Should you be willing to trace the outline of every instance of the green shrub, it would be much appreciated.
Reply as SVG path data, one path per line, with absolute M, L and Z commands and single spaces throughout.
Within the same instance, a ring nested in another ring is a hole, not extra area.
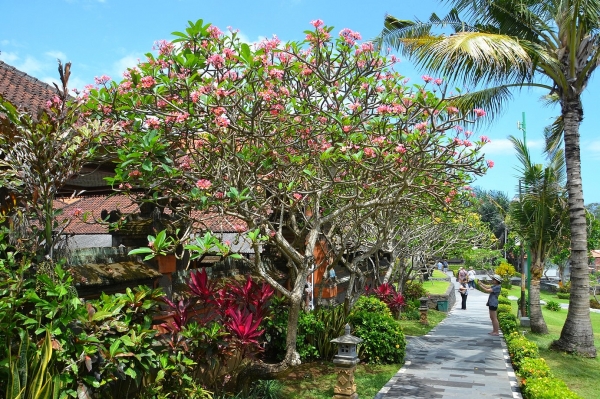
M 377 364 L 386 364 L 403 363 L 405 354 L 406 341 L 403 333 L 400 324 L 390 316 L 379 313 L 364 311 L 354 312 L 350 315 L 349 320 L 354 329 L 353 334 L 363 340 L 358 349 L 360 359 L 368 363 Z
M 509 353 L 514 366 L 516 370 L 520 370 L 521 362 L 526 358 L 539 358 L 539 350 L 536 344 L 528 340 L 523 336 L 517 332 L 514 332 L 509 335 L 505 337 Z
M 322 321 L 317 320 L 313 312 L 301 312 L 298 323 L 297 351 L 300 356 L 301 360 L 317 359 L 319 356 L 315 340 L 315 336 L 324 331 L 325 327 Z
M 507 298 L 502 296 L 500 296 L 498 302 L 499 300 L 499 304 L 504 305 L 511 305 L 511 301 Z
M 560 303 L 550 300 L 545 306 L 546 309 L 557 312 L 561 310 L 561 308 Z
M 418 299 L 413 301 L 407 302 L 405 307 L 403 307 L 399 315 L 399 320 L 420 320 L 420 311 L 419 313 L 420 302 Z
M 362 295 L 357 301 L 352 309 L 351 313 L 356 313 L 364 311 L 367 312 L 378 313 L 386 316 L 391 317 L 391 312 L 386 304 L 375 296 L 366 296 Z
M 556 296 L 560 299 L 570 299 L 570 293 L 557 292 Z
M 521 387 L 522 393 L 526 398 L 537 399 L 581 399 L 581 397 L 568 389 L 566 385 L 563 381 L 550 377 L 545 377 L 543 378 L 535 378 L 524 381 Z
M 344 329 L 347 322 L 347 317 L 345 313 L 344 305 L 342 304 L 332 308 L 322 307 L 317 309 L 314 313 L 316 319 L 323 324 L 324 329 L 315 333 L 314 340 L 314 344 L 321 359 L 330 360 L 337 352 L 337 345 L 330 342 L 331 340 L 344 334 Z
M 571 286 L 571 282 L 570 281 L 565 284 L 564 284 L 558 288 L 558 292 L 563 293 L 570 293 Z
M 508 297 L 509 294 L 509 290 L 508 289 L 502 288 L 500 293 L 500 297 L 506 297 L 504 298 Z
M 517 373 L 522 379 L 528 380 L 532 378 L 537 378 L 552 377 L 550 369 L 545 360 L 541 358 L 524 358 L 521 363 L 521 367 Z
M 506 335 L 518 331 L 518 326 L 519 326 L 517 318 L 514 314 L 505 312 L 498 315 L 499 324 L 505 336 Z
M 410 280 L 405 283 L 402 293 L 406 301 L 414 300 L 418 299 L 427 295 L 427 292 L 420 281 L 414 280 Z
M 511 305 L 509 303 L 508 305 L 504 304 L 499 304 L 498 306 L 497 313 L 500 314 L 505 312 L 507 313 L 511 313 L 512 309 Z

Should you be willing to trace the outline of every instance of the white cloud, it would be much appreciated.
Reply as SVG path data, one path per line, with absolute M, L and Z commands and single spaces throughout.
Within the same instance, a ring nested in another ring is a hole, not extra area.
M 123 73 L 129 68 L 137 66 L 141 58 L 137 55 L 130 54 L 120 59 L 114 63 L 112 67 L 111 78 L 116 81 L 120 81 Z
M 1 60 L 11 65 L 13 65 L 19 58 L 19 57 L 16 53 L 12 53 L 3 51 L 0 54 L 0 60 Z
M 514 147 L 512 143 L 509 139 L 492 139 L 491 142 L 486 144 L 483 148 L 483 152 L 487 154 L 502 155 L 506 155 L 510 156 L 514 155 Z M 536 150 L 544 148 L 544 140 L 527 140 L 527 145 L 530 151 L 535 153 L 540 152 Z
M 514 152 L 513 144 L 507 139 L 492 139 L 490 143 L 488 143 L 483 147 L 483 151 L 487 154 L 505 154 Z
M 41 62 L 35 58 L 28 55 L 23 63 L 14 66 L 18 69 L 32 76 L 35 76 L 45 69 L 45 65 Z
M 582 143 L 581 148 L 582 157 L 583 156 L 588 155 L 595 159 L 599 159 L 600 157 L 600 140 L 595 140 L 593 141 L 589 141 Z
M 52 87 L 54 82 L 55 83 L 60 87 L 61 87 L 61 84 L 58 78 L 58 77 L 45 76 L 38 79 L 41 81 L 50 84 Z
M 60 51 L 49 51 L 44 54 L 55 59 L 60 59 L 63 63 L 67 62 L 67 58 L 66 54 Z

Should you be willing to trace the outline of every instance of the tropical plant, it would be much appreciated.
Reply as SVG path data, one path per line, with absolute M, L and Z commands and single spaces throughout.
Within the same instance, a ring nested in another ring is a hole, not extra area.
M 14 241 L 25 243 L 28 251 L 37 254 L 41 259 L 46 255 L 54 259 L 57 240 L 75 215 L 64 215 L 53 206 L 55 197 L 66 182 L 81 170 L 84 165 L 97 156 L 96 150 L 97 139 L 110 130 L 109 123 L 92 122 L 82 124 L 80 110 L 81 104 L 73 101 L 68 91 L 71 62 L 63 66 L 59 60 L 60 88 L 56 86 L 56 95 L 42 108 L 35 113 L 19 110 L 7 101 L 0 97 L 0 132 L 0 186 L 14 195 L 14 207 L 7 213 L 13 221 L 13 235 L 21 235 Z
M 349 322 L 354 329 L 353 334 L 364 341 L 359 345 L 358 350 L 359 357 L 365 362 L 375 364 L 384 364 L 401 363 L 404 361 L 406 342 L 399 322 L 392 317 L 381 313 L 376 313 L 364 311 L 350 313 Z
M 402 309 L 405 305 L 405 301 L 404 297 L 401 293 L 397 292 L 395 288 L 392 284 L 388 283 L 383 283 L 377 287 L 370 290 L 367 290 L 366 294 L 372 294 L 380 300 L 385 303 L 394 316 L 398 317 Z
M 599 63 L 600 53 L 600 0 L 447 0 L 455 9 L 443 20 L 434 14 L 428 22 L 400 20 L 390 16 L 386 17 L 383 39 L 421 66 L 450 79 L 471 83 L 482 89 L 463 94 L 453 105 L 468 108 L 481 107 L 494 115 L 511 100 L 512 90 L 527 87 L 535 87 L 547 90 L 548 94 L 561 105 L 561 115 L 547 132 L 551 137 L 551 147 L 558 148 L 560 136 L 564 138 L 571 235 L 571 276 L 574 292 L 561 336 L 553 345 L 555 349 L 596 357 L 596 351 L 589 312 L 588 297 L 589 282 L 588 278 L 584 199 L 581 180 L 579 129 L 583 116 L 582 94 Z M 455 29 L 453 35 L 433 34 L 432 27 L 449 26 Z
M 506 262 L 501 262 L 499 266 L 495 268 L 494 273 L 499 275 L 504 279 L 503 286 L 503 287 L 507 288 L 508 287 L 509 288 L 511 284 L 510 279 L 510 278 L 514 276 L 516 272 L 515 268 L 513 266 Z
M 183 351 L 193 362 L 190 373 L 194 379 L 217 393 L 236 385 L 238 373 L 263 350 L 263 336 L 265 331 L 261 324 L 268 315 L 268 303 L 274 291 L 267 283 L 258 284 L 249 276 L 242 282 L 234 280 L 226 280 L 219 285 L 209 279 L 205 270 L 191 272 L 188 284 L 189 293 L 186 298 L 171 300 L 165 297 L 161 298 L 167 307 L 167 320 L 162 326 L 167 332 L 168 341 L 174 352 Z
M 548 333 L 539 304 L 540 282 L 544 269 L 545 260 L 551 249 L 557 245 L 568 226 L 566 219 L 568 217 L 566 191 L 564 187 L 564 156 L 561 150 L 557 151 L 546 166 L 533 163 L 526 145 L 521 141 L 511 136 L 510 138 L 516 150 L 521 166 L 520 170 L 523 190 L 519 200 L 512 203 L 510 211 L 515 230 L 523 237 L 531 258 L 531 283 L 529 292 L 531 327 L 533 332 L 540 333 Z
M 48 329 L 41 343 L 36 345 L 32 349 L 29 337 L 25 331 L 21 329 L 21 342 L 17 353 L 9 358 L 9 368 L 10 372 L 7 387 L 6 399 L 11 399 L 51 399 L 58 398 L 59 385 L 55 369 L 53 375 L 49 367 L 51 365 L 52 353 L 52 338 Z

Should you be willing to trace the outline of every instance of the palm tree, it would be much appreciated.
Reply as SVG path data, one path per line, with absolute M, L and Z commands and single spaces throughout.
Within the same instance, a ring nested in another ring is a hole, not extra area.
M 483 88 L 457 98 L 457 105 L 467 108 L 483 107 L 493 116 L 511 99 L 513 90 L 525 87 L 536 87 L 544 89 L 561 104 L 561 113 L 553 127 L 553 144 L 558 143 L 561 135 L 564 139 L 571 238 L 571 299 L 568 314 L 559 339 L 552 344 L 553 348 L 568 352 L 576 352 L 589 357 L 596 357 L 589 311 L 589 285 L 586 241 L 586 224 L 581 175 L 579 140 L 579 126 L 583 118 L 582 93 L 598 64 L 600 55 L 600 0 L 444 0 L 454 6 L 453 11 L 443 20 L 434 14 L 428 22 L 399 20 L 391 16 L 386 17 L 382 40 L 395 47 L 421 67 L 452 80 Z M 454 34 L 433 34 L 433 27 L 453 28 Z
M 518 201 L 511 202 L 510 211 L 511 219 L 517 232 L 524 240 L 529 250 L 531 260 L 530 315 L 532 332 L 547 334 L 548 330 L 541 311 L 540 302 L 540 282 L 544 269 L 545 259 L 552 247 L 559 243 L 567 223 L 567 205 L 566 192 L 564 187 L 565 177 L 565 166 L 563 150 L 559 150 L 553 153 L 549 163 L 546 167 L 532 163 L 528 149 L 523 142 L 511 136 L 510 139 L 514 146 L 521 164 L 520 177 L 522 184 L 523 192 Z

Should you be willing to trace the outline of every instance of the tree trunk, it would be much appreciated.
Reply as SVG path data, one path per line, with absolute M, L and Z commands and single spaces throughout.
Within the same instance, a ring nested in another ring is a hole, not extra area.
M 573 353 L 578 353 L 583 356 L 596 357 L 596 349 L 594 345 L 594 337 L 591 323 L 589 307 L 589 272 L 587 262 L 587 240 L 586 223 L 581 173 L 579 126 L 583 116 L 583 110 L 580 95 L 575 95 L 570 98 L 565 98 L 561 101 L 564 124 L 564 134 L 567 180 L 567 188 L 569 200 L 570 227 L 571 237 L 571 289 L 570 302 L 566 320 L 562 330 L 560 338 L 551 344 L 552 349 Z
M 241 371 L 238 376 L 237 387 L 238 391 L 244 390 L 248 387 L 250 382 L 258 380 L 268 380 L 284 378 L 292 369 L 292 368 L 301 364 L 300 357 L 296 349 L 299 314 L 300 314 L 302 303 L 302 294 L 304 287 L 303 282 L 300 289 L 297 288 L 299 281 L 306 281 L 306 276 L 308 272 L 302 271 L 299 278 L 294 286 L 292 294 L 290 298 L 290 303 L 287 328 L 286 333 L 286 353 L 284 358 L 281 362 L 274 364 L 265 363 L 262 361 L 254 361 Z
M 531 267 L 531 278 L 529 295 L 530 307 L 530 317 L 531 331 L 540 334 L 548 334 L 548 329 L 543 316 L 540 301 L 540 283 L 543 267 L 541 262 L 538 257 L 533 255 L 533 251 L 531 250 L 534 262 Z

